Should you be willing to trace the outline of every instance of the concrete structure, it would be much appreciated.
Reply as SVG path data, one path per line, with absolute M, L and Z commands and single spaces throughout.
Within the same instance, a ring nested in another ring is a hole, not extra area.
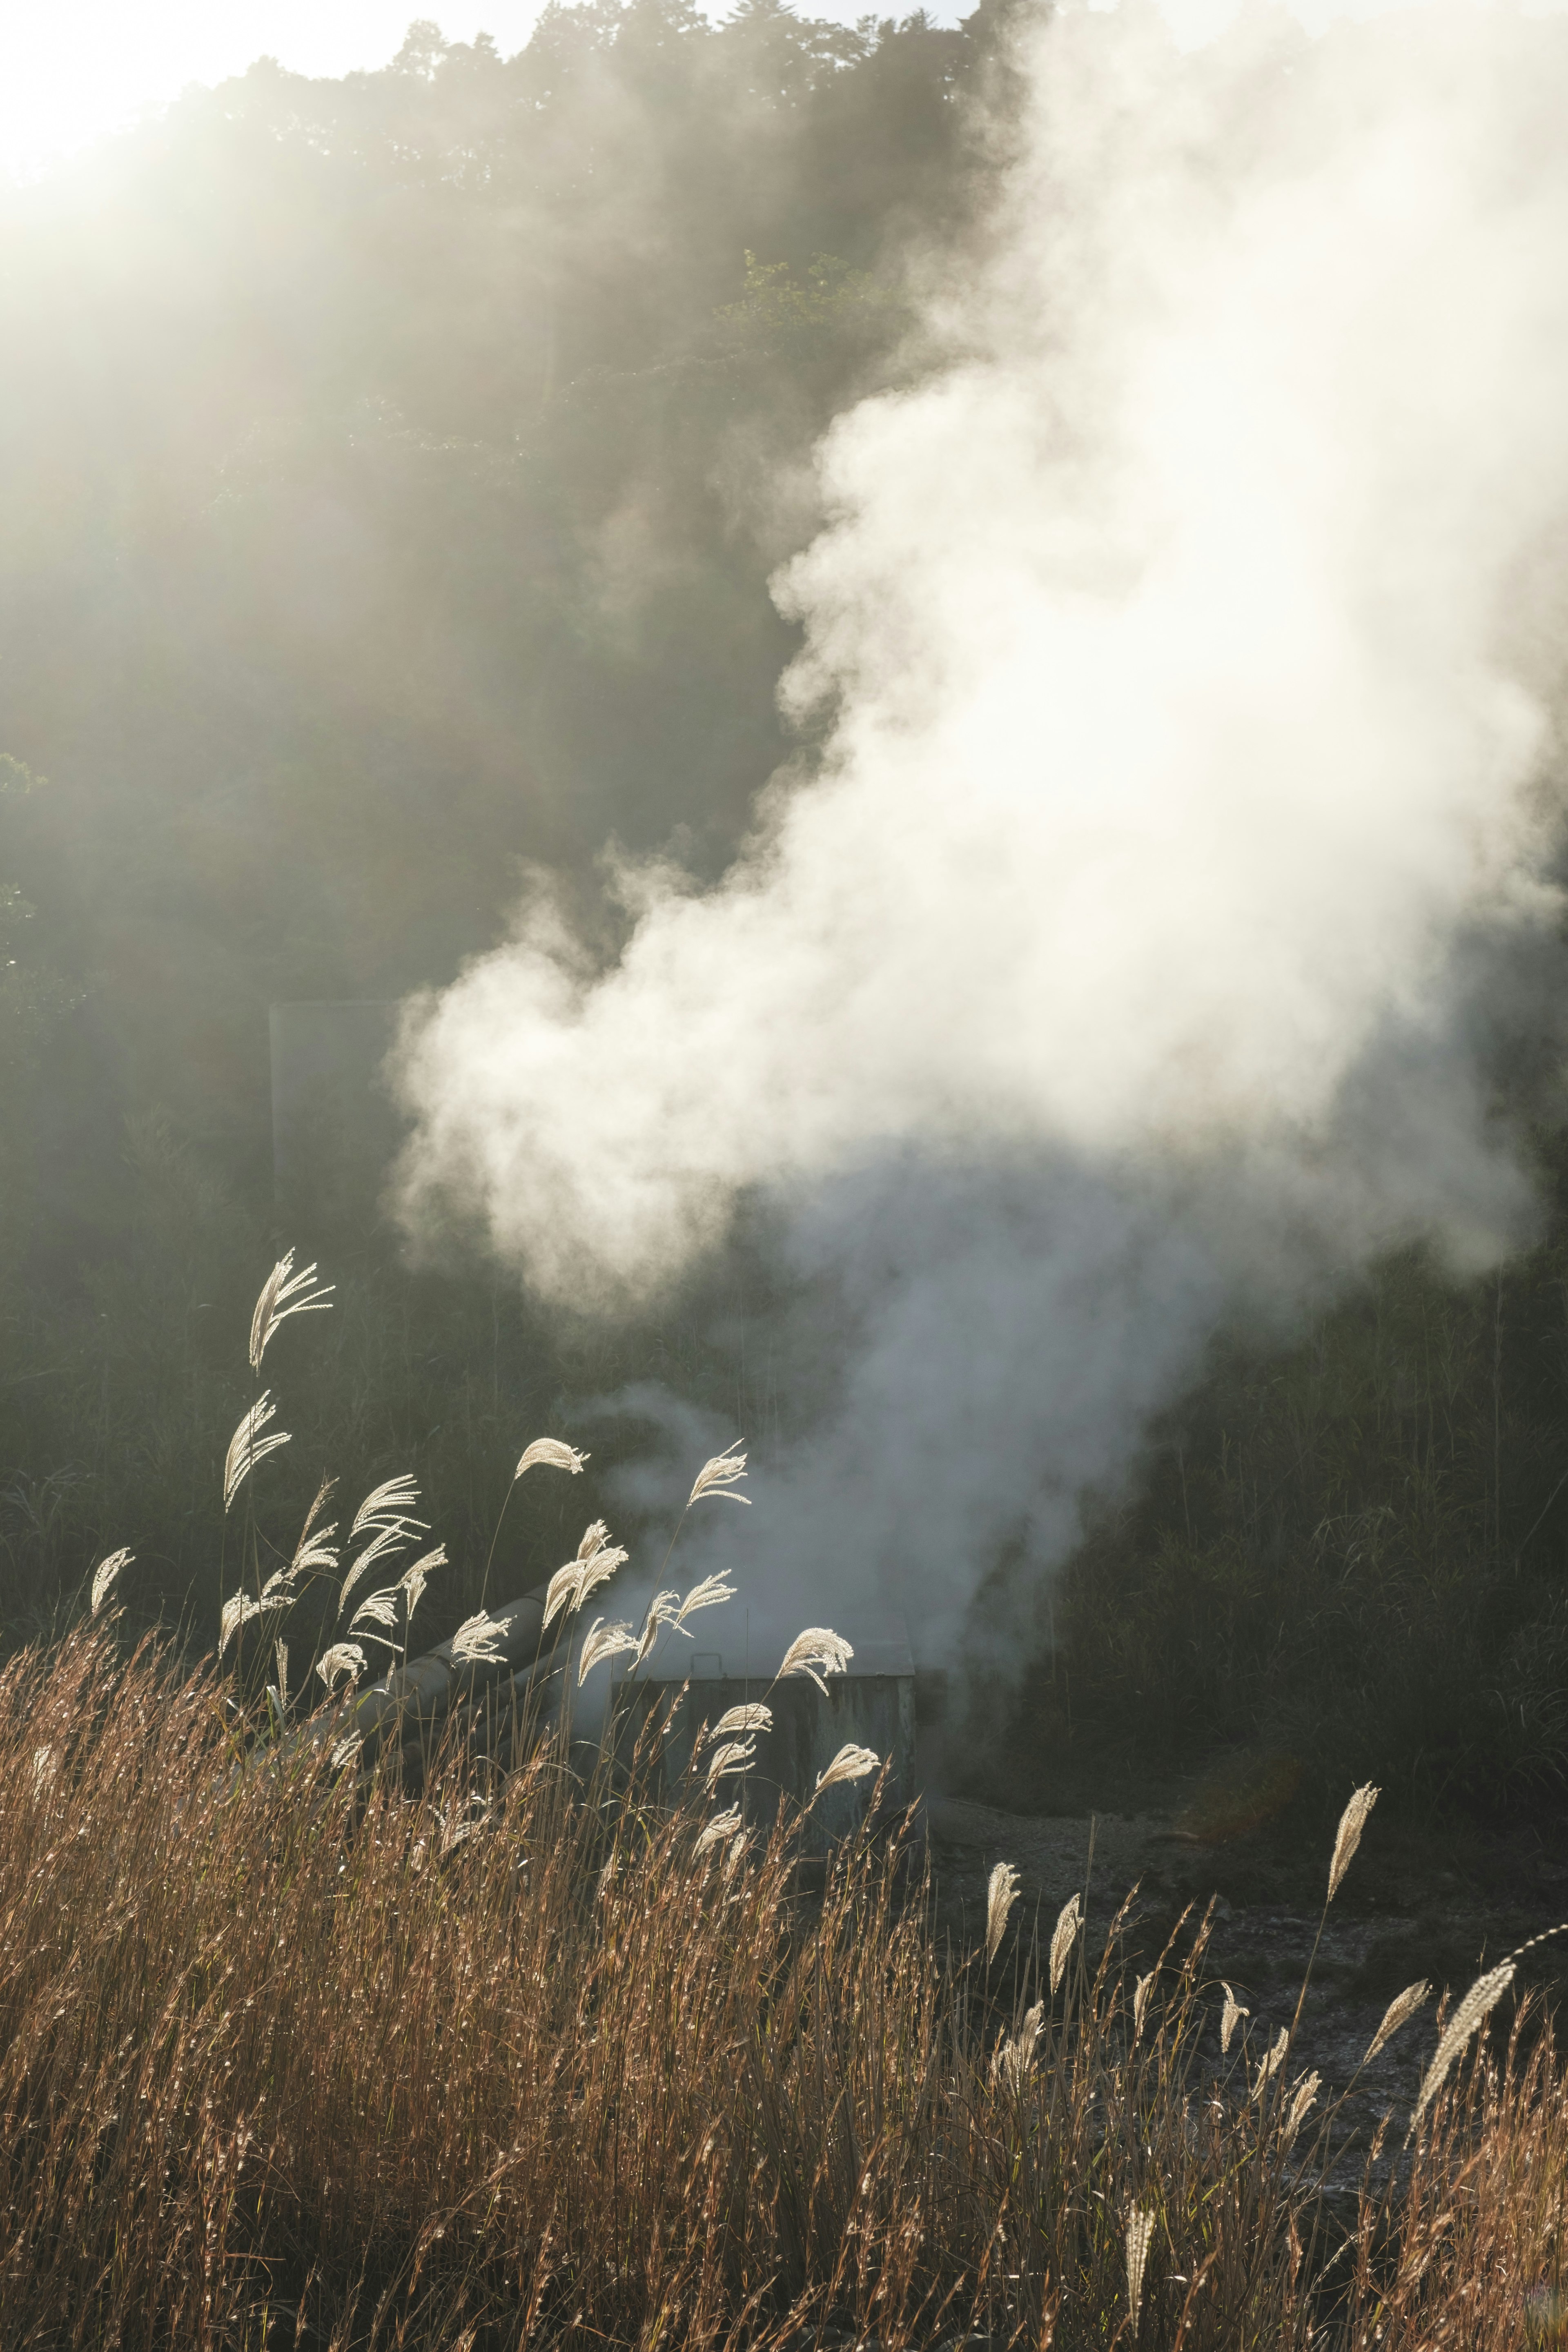
M 900 1811 L 916 1800 L 915 1672 L 903 1618 L 892 1612 L 876 1619 L 836 1612 L 833 1627 L 852 1643 L 855 1654 L 847 1674 L 826 1677 L 826 1696 L 804 1675 L 773 1683 L 786 1641 L 759 1635 L 753 1617 L 749 1632 L 725 1633 L 721 1650 L 700 1626 L 695 1643 L 668 1637 L 636 1681 L 647 1688 L 641 1706 L 666 1713 L 680 1682 L 689 1678 L 690 1689 L 674 1721 L 665 1751 L 667 1777 L 678 1784 L 690 1766 L 694 1740 L 732 1706 L 762 1699 L 773 1710 L 773 1730 L 756 1736 L 757 1757 L 748 1772 L 720 1782 L 714 1801 L 742 1801 L 747 1820 L 762 1828 L 771 1824 L 784 1796 L 804 1808 L 814 1796 L 817 1778 L 847 1743 L 871 1748 L 891 1766 L 884 1804 L 889 1812 Z M 826 1790 L 812 1808 L 806 1843 L 818 1851 L 861 1822 L 876 1791 L 876 1776 Z

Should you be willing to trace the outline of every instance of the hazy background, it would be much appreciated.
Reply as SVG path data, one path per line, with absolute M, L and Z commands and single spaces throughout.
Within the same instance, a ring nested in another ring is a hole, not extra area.
M 0 877 L 6 881 L 0 1202 L 0 1610 L 10 1639 L 37 1629 L 114 1543 L 138 1550 L 127 1602 L 209 1641 L 222 1584 L 217 1466 L 239 1411 L 250 1298 L 284 1240 L 322 1255 L 340 1304 L 277 1343 L 289 1450 L 266 1473 L 280 1530 L 331 1468 L 353 1490 L 413 1466 L 455 1565 L 425 1603 L 432 1640 L 470 1606 L 520 1444 L 545 1426 L 595 1450 L 591 1476 L 514 1502 L 489 1590 L 532 1581 L 603 1508 L 643 1555 L 700 1454 L 739 1433 L 753 1450 L 758 1507 L 723 1522 L 755 1595 L 814 1616 L 851 1589 L 906 1608 L 927 1663 L 967 1661 L 994 1735 L 973 1765 L 1021 1802 L 1242 1750 L 1287 1759 L 1309 1795 L 1352 1769 L 1423 1803 L 1494 1806 L 1555 1787 L 1567 1754 L 1558 852 L 1563 348 L 1563 23 L 1467 17 L 1308 33 L 1290 17 L 1246 18 L 1216 50 L 1184 48 L 1154 17 L 1045 19 L 1024 5 L 856 27 L 756 5 L 722 22 L 643 1 L 548 11 L 520 51 L 414 27 L 384 68 L 315 79 L 265 63 L 0 194 Z M 313 1181 L 280 1202 L 272 1184 L 268 1007 L 416 999 L 405 1108 L 423 1122 L 397 1225 L 334 1128 Z
M 742 1197 L 766 1203 L 784 1277 L 816 1296 L 820 1346 L 795 1392 L 816 1408 L 798 1441 L 762 1465 L 753 1516 L 703 1522 L 704 1557 L 747 1570 L 753 1636 L 861 1603 L 904 1611 L 922 1664 L 957 1660 L 982 1587 L 1008 1559 L 1011 1605 L 990 1654 L 1005 1659 L 1078 1538 L 1083 1491 L 1114 1492 L 1215 1328 L 1241 1307 L 1288 1311 L 1401 1241 L 1426 1237 L 1462 1271 L 1497 1260 L 1533 1225 L 1526 1157 L 1492 1111 L 1467 1018 L 1489 957 L 1509 965 L 1553 932 L 1554 740 L 1528 635 L 1562 584 L 1549 566 L 1521 610 L 1520 566 L 1560 544 L 1568 502 L 1568 194 L 1547 82 L 1563 72 L 1560 31 L 1437 16 L 1317 41 L 1260 20 L 1184 56 L 1156 17 L 1071 14 L 1015 36 L 1021 98 L 991 200 L 954 252 L 919 255 L 901 383 L 842 412 L 813 461 L 821 526 L 771 585 L 805 642 L 781 688 L 787 712 L 826 717 L 819 752 L 776 781 L 756 831 L 714 891 L 665 859 L 620 873 L 630 937 L 605 969 L 549 898 L 525 904 L 513 940 L 410 1017 L 405 1214 L 416 1237 L 462 1214 L 542 1297 L 619 1309 L 671 1296 L 684 1269 L 722 1250 Z

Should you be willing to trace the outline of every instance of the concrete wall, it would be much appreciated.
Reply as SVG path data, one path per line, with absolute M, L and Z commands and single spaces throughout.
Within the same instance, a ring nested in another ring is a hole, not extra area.
M 917 1798 L 914 1666 L 901 1620 L 889 1619 L 876 1628 L 838 1626 L 856 1647 L 851 1673 L 827 1677 L 826 1696 L 808 1678 L 795 1675 L 770 1686 L 773 1643 L 763 1650 L 764 1665 L 744 1675 L 734 1670 L 742 1662 L 724 1651 L 681 1647 L 658 1658 L 637 1709 L 667 1713 L 682 1679 L 691 1677 L 687 1696 L 678 1711 L 665 1751 L 667 1778 L 677 1784 L 689 1767 L 697 1736 L 735 1705 L 763 1699 L 773 1712 L 773 1732 L 756 1736 L 757 1758 L 748 1772 L 720 1782 L 712 1801 L 716 1810 L 740 1799 L 747 1822 L 765 1829 L 775 1818 L 783 1797 L 803 1807 L 813 1798 L 817 1778 L 847 1742 L 871 1748 L 891 1765 L 884 1807 L 896 1813 Z M 855 1829 L 865 1817 L 876 1791 L 876 1776 L 828 1790 L 812 1808 L 806 1843 L 816 1851 Z

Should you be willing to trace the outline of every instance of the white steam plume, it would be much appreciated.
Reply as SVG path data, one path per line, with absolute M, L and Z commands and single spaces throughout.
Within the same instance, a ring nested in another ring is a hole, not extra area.
M 919 1647 L 945 1644 L 999 1548 L 1047 1565 L 1072 1542 L 1081 1486 L 1115 1482 L 1217 1318 L 1239 1299 L 1282 1302 L 1415 1231 L 1479 1263 L 1528 1218 L 1527 1183 L 1489 1121 L 1462 1025 L 1476 947 L 1549 919 L 1546 683 L 1531 634 L 1568 503 L 1568 26 L 1466 12 L 1305 37 L 1253 22 L 1183 58 L 1149 13 L 1059 15 L 1024 55 L 1028 109 L 985 248 L 928 303 L 933 363 L 917 390 L 867 401 L 837 423 L 819 455 L 825 528 L 776 583 L 806 639 L 785 698 L 835 714 L 820 772 L 782 782 L 724 886 L 698 897 L 663 869 L 630 877 L 635 929 L 614 970 L 592 968 L 544 903 L 407 1024 L 403 1081 L 417 1122 L 403 1196 L 412 1223 L 458 1206 L 539 1290 L 576 1303 L 647 1298 L 720 1234 L 742 1192 L 773 1201 L 800 1277 L 833 1293 L 845 1363 L 820 1433 L 752 1489 L 773 1507 L 706 1536 L 738 1556 L 761 1546 L 805 1601 L 856 1574 L 907 1599 Z

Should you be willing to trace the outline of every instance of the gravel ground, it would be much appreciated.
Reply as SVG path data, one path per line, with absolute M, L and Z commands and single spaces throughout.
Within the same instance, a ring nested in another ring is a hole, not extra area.
M 1215 1903 L 1206 1973 L 1214 1982 L 1214 2021 L 1204 2046 L 1217 2066 L 1221 1978 L 1251 2011 L 1250 2031 L 1259 2050 L 1291 2018 L 1321 1919 L 1328 1853 L 1318 1874 L 1260 1832 L 1219 1843 L 1200 1843 L 1179 1826 L 1188 1805 L 1130 1815 L 1022 1815 L 957 1799 L 934 1799 L 927 1807 L 940 1932 L 963 1949 L 983 1937 L 988 1874 L 1002 1860 L 1019 1869 L 1021 1896 L 1010 1936 L 1014 1943 L 1038 1929 L 1044 1946 L 1063 1904 L 1087 1888 L 1088 1954 L 1097 1958 L 1117 1907 L 1136 1885 L 1139 1895 L 1128 1927 L 1129 1953 L 1148 1965 L 1186 1904 Z M 1479 1972 L 1528 1937 L 1568 1916 L 1568 1861 L 1531 1832 L 1463 1850 L 1387 1832 L 1373 1812 L 1356 1858 L 1327 1916 L 1299 2033 L 1292 2071 L 1319 2070 L 1327 2097 L 1350 2082 L 1392 1998 L 1420 1978 L 1459 1996 Z M 1384 2113 L 1407 2117 L 1436 2041 L 1434 1998 L 1363 2074 L 1343 2112 L 1362 2150 Z M 1563 1988 L 1553 1972 L 1568 1961 L 1568 1937 L 1541 1954 L 1530 1980 L 1551 1995 Z M 1342 2190 L 1361 2174 L 1361 2156 L 1350 2151 L 1334 2169 Z M 1005 1948 L 993 1978 L 1005 1982 L 1009 1953 Z

